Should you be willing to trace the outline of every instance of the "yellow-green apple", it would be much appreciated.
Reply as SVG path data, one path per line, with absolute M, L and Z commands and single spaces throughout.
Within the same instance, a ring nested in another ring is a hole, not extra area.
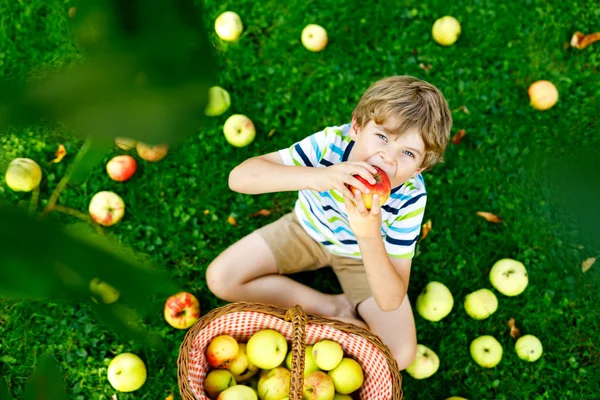
M 483 335 L 475 339 L 471 342 L 470 349 L 471 356 L 478 365 L 487 368 L 492 368 L 500 362 L 502 358 L 503 350 L 501 345 L 492 335 Z
M 41 181 L 42 175 L 42 171 L 39 165 L 34 161 L 28 158 L 16 158 L 10 162 L 5 175 L 6 184 L 14 191 L 19 192 L 28 192 L 38 187 Z
M 312 372 L 319 370 L 319 368 L 314 360 L 313 355 L 313 346 L 308 345 L 305 349 L 305 363 L 304 374 L 305 376 Z M 285 360 L 287 368 L 291 370 L 292 368 L 292 360 L 291 362 L 292 355 L 292 351 L 290 350 Z
M 533 362 L 539 359 L 543 353 L 543 347 L 541 341 L 536 337 L 532 335 L 528 334 L 521 337 L 516 341 L 515 345 L 515 349 L 519 358 L 528 361 Z
M 151 162 L 157 162 L 163 159 L 167 155 L 168 151 L 168 144 L 164 144 L 152 145 L 140 142 L 138 142 L 136 147 L 138 155 L 144 160 Z
M 90 281 L 89 289 L 95 296 L 100 298 L 102 302 L 106 304 L 110 304 L 115 302 L 120 298 L 120 293 L 114 287 L 98 278 L 95 278 Z M 97 300 L 93 297 L 94 301 Z
M 280 400 L 289 395 L 291 380 L 290 382 L 291 376 L 290 371 L 284 367 L 277 367 L 270 370 L 261 376 L 258 382 L 258 395 L 261 400 Z
M 224 135 L 227 141 L 232 145 L 236 147 L 243 147 L 248 145 L 254 140 L 256 133 L 255 127 L 252 121 L 247 116 L 240 114 L 233 114 L 226 121 L 223 128 Z
M 335 387 L 331 377 L 322 371 L 316 371 L 307 375 L 304 379 L 302 400 L 333 400 L 335 393 Z
M 462 397 L 456 396 L 452 396 L 452 397 L 445 399 L 448 400 L 467 400 L 467 399 Z
M 208 395 L 210 399 L 215 400 L 219 395 L 219 394 L 228 388 L 236 385 L 236 381 L 232 374 L 228 371 L 223 369 L 216 369 L 209 372 L 204 381 L 204 388 Z
M 551 108 L 557 103 L 559 95 L 558 90 L 552 82 L 545 80 L 539 80 L 530 85 L 528 89 L 528 93 L 530 100 L 530 105 L 538 110 L 546 110 Z
M 127 151 L 132 149 L 135 148 L 138 142 L 137 140 L 130 138 L 117 137 L 116 139 L 115 137 L 115 144 L 120 148 Z
M 342 360 L 344 355 L 343 349 L 340 344 L 334 341 L 325 339 L 318 342 L 313 346 L 313 357 L 315 362 L 320 370 L 329 371 L 337 367 Z
M 391 183 L 388 176 L 384 170 L 377 166 L 372 166 L 376 169 L 376 173 L 372 175 L 377 183 L 372 184 L 359 175 L 354 175 L 355 178 L 365 185 L 370 192 L 369 194 L 362 193 L 363 201 L 366 209 L 370 210 L 372 207 L 372 196 L 376 193 L 379 197 L 380 206 L 384 204 L 390 196 L 391 190 Z M 354 193 L 359 190 L 351 185 L 346 186 Z
M 207 345 L 206 355 L 209 365 L 215 368 L 221 368 L 226 369 L 233 361 L 236 358 L 239 351 L 239 344 L 231 335 L 221 335 L 212 339 L 208 346 Z
M 436 353 L 426 346 L 418 343 L 416 356 L 413 362 L 406 368 L 406 372 L 415 379 L 424 379 L 430 377 L 438 370 L 440 362 L 439 358 Z
M 361 365 L 356 360 L 349 358 L 343 358 L 339 365 L 327 373 L 331 378 L 335 387 L 335 391 L 341 394 L 349 394 L 359 389 L 362 385 L 364 381 L 364 374 Z
M 490 271 L 490 282 L 498 291 L 506 296 L 516 296 L 522 293 L 526 288 L 528 284 L 528 275 L 525 266 L 519 261 L 506 258 L 508 259 L 502 259 L 496 262 Z
M 198 299 L 193 294 L 186 292 L 181 292 L 171 296 L 166 300 L 164 308 L 164 318 L 172 327 L 179 329 L 186 329 L 192 326 L 198 319 L 200 315 L 200 305 Z
M 121 220 L 125 212 L 125 205 L 121 197 L 115 193 L 110 191 L 102 191 L 95 194 L 91 200 L 88 209 L 90 215 L 93 220 L 99 224 L 105 226 L 110 226 L 115 224 Z
M 417 311 L 424 319 L 431 321 L 439 321 L 448 315 L 452 309 L 454 302 L 453 297 L 449 289 L 443 284 L 439 282 L 433 281 L 428 283 L 419 295 L 417 299 L 416 306 Z
M 238 39 L 243 30 L 243 24 L 241 19 L 239 15 L 232 11 L 226 11 L 221 14 L 216 18 L 215 23 L 215 30 L 217 34 L 222 40 L 229 41 L 234 41 Z
M 323 50 L 326 46 L 328 42 L 328 37 L 327 32 L 322 26 L 315 24 L 309 24 L 302 30 L 301 37 L 301 41 L 305 48 L 310 51 L 314 52 L 318 52 Z
M 335 393 L 333 400 L 353 400 L 351 396 L 346 394 Z
M 115 181 L 122 182 L 126 181 L 131 178 L 136 171 L 137 167 L 137 164 L 134 158 L 128 155 L 121 155 L 113 157 L 107 164 L 106 169 L 108 174 L 111 179 Z
M 445 46 L 450 46 L 456 42 L 461 32 L 461 28 L 460 24 L 457 19 L 451 16 L 445 16 L 436 20 L 433 25 L 432 30 L 432 34 L 435 41 L 439 44 Z
M 258 400 L 257 396 L 254 390 L 244 385 L 236 385 L 229 388 L 220 393 L 216 400 Z
M 122 392 L 131 392 L 137 390 L 145 383 L 147 376 L 147 372 L 145 364 L 137 355 L 130 353 L 123 353 L 116 356 L 109 364 L 107 372 L 109 382 L 113 387 L 115 389 Z
M 469 316 L 478 320 L 482 320 L 487 318 L 497 310 L 498 306 L 498 301 L 494 293 L 488 289 L 480 289 L 467 295 L 464 302 L 464 307 Z
M 218 116 L 224 113 L 230 106 L 230 96 L 228 92 L 221 87 L 217 86 L 214 86 L 209 89 L 208 96 L 208 103 L 205 109 L 205 115 L 210 116 Z
M 254 376 L 259 370 L 259 368 L 251 363 L 248 358 L 246 352 L 247 343 L 239 343 L 239 349 L 238 354 L 232 362 L 227 369 L 231 372 L 234 377 L 236 382 L 239 383 L 247 380 Z
M 286 339 L 280 332 L 270 329 L 263 329 L 253 334 L 247 342 L 246 350 L 249 361 L 254 365 L 261 369 L 265 369 L 269 370 L 281 365 L 285 358 L 287 353 L 288 345 Z

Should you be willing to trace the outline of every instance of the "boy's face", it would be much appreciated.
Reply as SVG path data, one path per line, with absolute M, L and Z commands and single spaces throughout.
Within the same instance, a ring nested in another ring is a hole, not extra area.
M 355 143 L 350 153 L 348 161 L 363 161 L 383 169 L 389 176 L 392 188 L 397 187 L 424 170 L 421 166 L 425 155 L 425 146 L 420 134 L 416 129 L 411 129 L 401 136 L 389 133 L 384 126 L 378 125 L 370 120 L 361 130 L 353 117 L 350 133 L 350 137 Z

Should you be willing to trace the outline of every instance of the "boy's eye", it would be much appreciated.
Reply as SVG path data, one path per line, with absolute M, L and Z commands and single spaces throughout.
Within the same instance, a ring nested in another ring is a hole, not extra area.
M 415 158 L 414 154 L 411 152 L 407 150 L 405 150 L 404 153 L 408 155 L 410 157 Z
M 387 137 L 383 135 L 378 133 L 377 136 L 383 140 L 387 142 Z

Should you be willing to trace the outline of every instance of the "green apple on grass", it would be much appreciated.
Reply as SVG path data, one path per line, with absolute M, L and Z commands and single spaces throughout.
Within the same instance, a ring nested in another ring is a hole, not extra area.
M 227 119 L 223 127 L 223 131 L 226 139 L 230 144 L 236 147 L 244 147 L 251 143 L 255 139 L 256 131 L 254 124 L 247 116 L 240 114 L 234 114 Z
M 498 261 L 493 265 L 489 275 L 491 284 L 501 293 L 510 297 L 519 295 L 525 290 L 528 284 L 528 276 L 527 271 L 523 263 L 513 259 L 506 258 Z
M 433 25 L 432 30 L 432 34 L 435 41 L 439 44 L 445 46 L 450 46 L 456 42 L 461 32 L 461 27 L 459 22 L 454 17 L 450 16 L 445 16 L 436 20 Z
M 498 306 L 498 301 L 494 293 L 488 289 L 484 288 L 468 294 L 465 298 L 464 307 L 469 316 L 478 320 L 482 320 L 487 318 L 497 310 Z
M 303 30 L 301 34 L 301 41 L 304 47 L 308 50 L 314 52 L 318 52 L 323 50 L 326 46 L 328 42 L 328 37 L 327 32 L 322 26 L 315 24 L 308 24 Z
M 42 171 L 39 165 L 34 161 L 28 158 L 16 158 L 10 162 L 6 172 L 5 179 L 6 183 L 11 190 L 18 192 L 29 192 L 38 187 L 41 181 L 42 175 Z
M 471 342 L 470 349 L 471 356 L 478 365 L 487 368 L 493 368 L 502 360 L 503 350 L 501 345 L 492 335 L 484 335 L 475 339 Z
M 406 368 L 406 372 L 415 379 L 424 379 L 430 377 L 438 370 L 440 363 L 439 358 L 436 353 L 426 346 L 418 343 L 416 356 L 413 362 Z
M 222 40 L 229 41 L 234 41 L 238 39 L 243 30 L 243 24 L 241 19 L 239 15 L 232 11 L 226 11 L 221 14 L 216 18 L 215 23 L 215 30 L 217 34 Z
M 226 90 L 219 86 L 214 86 L 209 89 L 208 96 L 208 103 L 205 109 L 205 115 L 210 116 L 218 116 L 223 114 L 230 106 L 231 102 L 229 93 Z
M 453 307 L 454 302 L 453 297 L 449 289 L 443 284 L 439 282 L 433 281 L 426 285 L 426 286 L 418 296 L 416 306 L 417 312 L 424 318 L 430 321 L 439 321 L 448 315 Z
M 532 362 L 536 361 L 540 358 L 543 353 L 543 347 L 541 341 L 536 337 L 532 335 L 528 334 L 521 337 L 516 341 L 515 345 L 515 349 L 519 357 L 523 360 Z
M 116 356 L 109 364 L 107 372 L 109 382 L 113 387 L 115 389 L 122 392 L 130 392 L 140 389 L 145 382 L 147 377 L 147 371 L 144 363 L 137 355 L 130 353 L 123 353 Z

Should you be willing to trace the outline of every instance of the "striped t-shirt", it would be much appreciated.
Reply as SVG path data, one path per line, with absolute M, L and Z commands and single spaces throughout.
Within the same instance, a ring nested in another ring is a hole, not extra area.
M 295 205 L 295 212 L 301 224 L 308 234 L 332 253 L 337 255 L 355 258 L 362 258 L 356 238 L 349 225 L 343 197 L 337 190 L 319 192 L 311 190 L 301 190 Z M 382 207 L 382 220 L 381 233 L 388 255 L 393 258 L 413 258 L 426 204 L 426 192 L 423 177 L 419 174 L 416 178 L 411 178 L 403 184 L 392 189 L 390 197 Z M 350 123 L 337 127 L 329 127 L 302 140 L 285 149 L 279 151 L 285 165 L 324 168 L 347 160 L 354 143 L 349 137 Z

